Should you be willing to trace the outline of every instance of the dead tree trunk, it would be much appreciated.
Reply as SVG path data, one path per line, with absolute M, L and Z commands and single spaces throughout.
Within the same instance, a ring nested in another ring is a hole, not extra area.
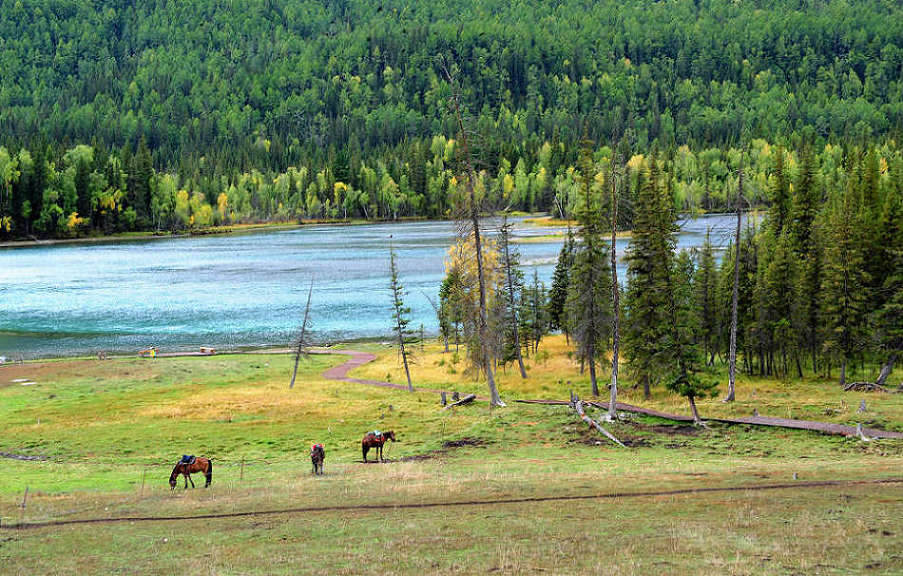
M 306 334 L 308 323 L 312 290 L 313 283 L 311 281 L 309 289 L 301 331 L 298 341 L 297 349 L 295 357 L 294 367 L 290 385 L 290 389 L 293 388 L 295 382 L 298 369 L 299 361 L 306 343 Z
M 466 173 L 466 183 L 470 205 L 468 208 L 474 239 L 479 289 L 479 336 L 483 368 L 486 375 L 488 387 L 490 392 L 490 405 L 495 406 L 505 406 L 500 397 L 494 378 L 492 362 L 488 340 L 488 329 L 486 285 L 483 267 L 479 217 L 480 213 L 475 187 L 475 173 L 471 162 L 466 133 L 460 109 L 459 96 L 449 70 L 446 65 L 445 73 L 453 91 L 453 102 L 459 130 Z
M 581 400 L 572 392 L 572 401 L 571 406 L 582 420 L 592 428 L 596 430 L 621 447 L 626 447 L 623 443 L 586 414 L 583 405 L 583 401 Z
M 895 350 L 890 356 L 887 362 L 884 364 L 876 381 L 876 384 L 881 387 L 884 387 L 887 379 L 889 377 L 893 370 L 898 353 Z
M 468 404 L 474 402 L 476 398 L 476 394 L 469 394 L 457 401 L 448 405 L 443 409 L 447 409 Z

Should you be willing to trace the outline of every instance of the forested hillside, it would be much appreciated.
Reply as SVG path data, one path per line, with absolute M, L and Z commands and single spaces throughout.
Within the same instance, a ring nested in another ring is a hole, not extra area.
M 538 1 L 236 1 L 190 0 L 151 2 L 49 0 L 0 0 L 0 208 L 3 236 L 79 234 L 88 229 L 174 228 L 246 218 L 443 216 L 448 205 L 448 183 L 430 181 L 429 173 L 453 172 L 455 127 L 448 109 L 451 89 L 441 74 L 445 57 L 460 87 L 487 177 L 518 192 L 515 208 L 555 210 L 556 180 L 575 165 L 577 141 L 585 135 L 599 143 L 619 140 L 629 154 L 686 147 L 701 169 L 690 178 L 699 192 L 687 200 L 702 206 L 702 193 L 719 196 L 717 163 L 755 138 L 799 147 L 800 142 L 890 146 L 903 127 L 903 10 L 897 2 L 870 0 L 838 1 Z M 265 187 L 277 192 L 232 198 L 227 190 Z M 528 191 L 517 180 L 518 168 L 541 181 Z

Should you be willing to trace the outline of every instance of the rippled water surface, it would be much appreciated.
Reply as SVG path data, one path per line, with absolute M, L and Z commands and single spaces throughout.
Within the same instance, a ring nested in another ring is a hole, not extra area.
M 102 350 L 131 352 L 153 344 L 164 350 L 192 349 L 204 344 L 222 348 L 288 345 L 300 324 L 311 278 L 314 284 L 311 315 L 317 340 L 326 341 L 365 337 L 390 337 L 391 318 L 388 288 L 388 247 L 391 237 L 397 252 L 402 282 L 408 291 L 414 326 L 424 325 L 427 334 L 437 330 L 434 312 L 425 294 L 435 297 L 444 272 L 444 257 L 454 235 L 453 222 L 415 222 L 353 226 L 313 226 L 229 236 L 214 236 L 72 245 L 41 246 L 0 250 L 0 356 L 25 357 L 89 354 Z M 561 242 L 557 240 L 518 244 L 528 277 L 536 268 L 542 281 L 549 282 Z M 732 224 L 730 216 L 710 216 L 684 222 L 678 244 L 684 248 L 701 244 L 707 228 L 713 228 L 717 243 Z M 515 236 L 542 236 L 550 231 L 540 228 L 516 227 Z M 619 252 L 628 244 L 620 241 Z

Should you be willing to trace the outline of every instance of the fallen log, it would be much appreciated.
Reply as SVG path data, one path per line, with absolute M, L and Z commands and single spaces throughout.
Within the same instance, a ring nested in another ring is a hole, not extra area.
M 852 391 L 871 392 L 875 391 L 880 392 L 887 392 L 886 388 L 875 383 L 864 381 L 854 382 L 844 385 L 844 391 Z
M 444 407 L 443 410 L 447 410 L 447 409 L 472 403 L 476 400 L 476 394 L 470 394 L 465 396 L 458 401 L 450 404 Z
M 858 437 L 857 427 L 818 421 L 799 420 L 758 416 L 750 417 L 726 418 L 709 418 L 705 420 L 733 424 L 743 424 L 814 431 L 828 434 Z M 618 411 L 637 413 L 679 422 L 693 422 L 693 418 L 689 416 L 671 414 L 618 402 L 617 407 Z M 870 428 L 861 428 L 863 432 L 871 439 L 881 438 L 890 439 L 903 439 L 903 432 L 890 431 Z M 516 400 L 521 403 L 547 405 L 569 405 L 569 402 L 560 400 Z M 605 409 L 608 405 L 592 402 L 586 404 Z
M 596 430 L 621 447 L 626 447 L 622 442 L 591 418 L 587 416 L 583 407 L 583 401 L 578 398 L 572 392 L 572 397 L 573 401 L 570 405 L 584 422 L 588 424 L 591 428 Z

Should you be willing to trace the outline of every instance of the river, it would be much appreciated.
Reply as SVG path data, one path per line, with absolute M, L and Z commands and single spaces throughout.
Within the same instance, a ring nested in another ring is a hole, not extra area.
M 388 246 L 390 238 L 397 252 L 401 279 L 408 293 L 407 303 L 412 309 L 412 325 L 434 334 L 438 326 L 427 293 L 434 299 L 444 272 L 444 257 L 456 231 L 452 222 L 410 222 L 341 226 L 313 226 L 230 235 L 41 246 L 0 249 L 0 356 L 30 358 L 93 354 L 100 351 L 132 353 L 154 344 L 163 351 L 195 350 L 202 345 L 231 349 L 289 345 L 301 322 L 309 284 L 313 280 L 311 319 L 316 342 L 329 342 L 359 338 L 391 338 L 391 316 L 388 286 Z M 528 280 L 535 270 L 548 286 L 562 240 L 544 239 L 552 230 L 516 224 L 514 238 L 535 240 L 517 243 Z M 707 229 L 712 229 L 713 243 L 725 246 L 734 221 L 731 215 L 713 215 L 682 221 L 677 243 L 682 250 L 702 244 Z M 630 240 L 619 241 L 619 258 Z M 627 278 L 622 266 L 619 279 Z

